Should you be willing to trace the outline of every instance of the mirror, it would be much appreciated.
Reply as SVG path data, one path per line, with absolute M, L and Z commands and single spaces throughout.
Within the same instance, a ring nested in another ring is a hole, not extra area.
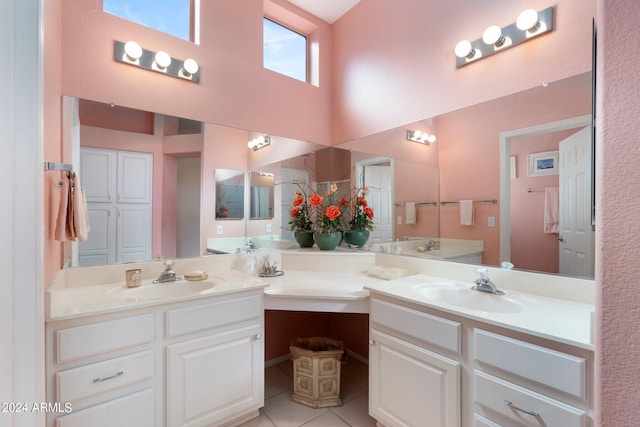
M 249 219 L 253 220 L 262 219 L 272 219 L 274 216 L 274 174 L 270 172 L 263 172 L 253 171 L 249 173 L 249 183 L 250 215 Z
M 244 171 L 228 169 L 216 169 L 215 174 L 215 179 L 216 183 L 215 190 L 215 196 L 216 200 L 215 209 L 215 218 L 218 220 L 231 219 L 244 219 L 244 194 L 245 184 L 244 186 L 245 176 Z

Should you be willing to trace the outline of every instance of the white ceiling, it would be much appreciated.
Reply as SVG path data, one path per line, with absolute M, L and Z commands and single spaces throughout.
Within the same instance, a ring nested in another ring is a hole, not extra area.
M 361 0 L 288 0 L 288 1 L 313 15 L 331 24 L 332 24 Z

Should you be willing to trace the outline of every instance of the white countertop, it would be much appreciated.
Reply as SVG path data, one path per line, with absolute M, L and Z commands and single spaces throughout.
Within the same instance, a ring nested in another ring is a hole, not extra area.
M 245 290 L 265 288 L 269 284 L 257 278 L 235 270 L 230 270 L 210 275 L 208 279 L 201 281 L 189 281 L 183 280 L 155 285 L 150 279 L 142 281 L 142 285 L 137 288 L 127 288 L 124 283 L 112 283 L 72 287 L 54 286 L 48 291 L 48 307 L 47 320 L 59 320 L 89 315 L 108 313 L 150 306 L 230 294 Z M 146 287 L 173 287 L 178 288 L 182 285 L 188 286 L 195 283 L 212 286 L 209 288 L 195 293 L 167 298 L 136 298 L 134 293 Z
M 505 298 L 518 307 L 518 312 L 504 312 L 484 311 L 434 300 L 417 292 L 416 287 L 421 285 L 442 287 L 448 284 L 453 288 L 468 289 L 470 284 L 423 274 L 418 274 L 382 283 L 373 283 L 364 286 L 367 290 L 430 308 L 529 334 L 583 348 L 593 350 L 591 339 L 591 318 L 595 305 L 505 289 L 505 295 L 501 296 L 472 291 L 474 297 L 481 298 L 485 297 L 490 299 Z

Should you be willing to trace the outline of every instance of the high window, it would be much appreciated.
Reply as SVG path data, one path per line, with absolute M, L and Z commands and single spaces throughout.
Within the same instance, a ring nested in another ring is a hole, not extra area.
M 264 50 L 263 61 L 264 67 L 304 82 L 308 81 L 307 74 L 308 55 L 307 46 L 307 37 L 267 18 L 263 19 L 263 52 Z
M 198 42 L 197 19 L 199 0 L 103 0 L 103 11 L 185 40 Z

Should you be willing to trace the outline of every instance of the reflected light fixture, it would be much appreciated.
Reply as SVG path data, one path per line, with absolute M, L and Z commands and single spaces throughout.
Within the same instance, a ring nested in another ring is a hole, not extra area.
M 553 6 L 540 11 L 536 11 L 532 9 L 528 9 L 519 14 L 515 23 L 501 28 L 499 26 L 493 25 L 485 29 L 481 38 L 473 41 L 463 40 L 457 43 L 454 50 L 456 57 L 456 68 L 459 68 L 477 60 L 491 55 L 505 49 L 519 44 L 538 36 L 553 30 Z
M 165 74 L 198 83 L 200 78 L 200 71 L 198 63 L 193 59 L 189 58 L 184 61 L 171 57 L 168 53 L 162 50 L 155 52 L 144 49 L 136 41 L 128 41 L 125 43 L 119 41 L 115 41 L 115 57 L 116 61 Z
M 263 135 L 265 136 L 260 136 L 251 140 L 247 143 L 248 148 L 252 148 L 255 151 L 270 145 L 270 135 Z
M 423 144 L 428 145 L 436 141 L 436 135 L 426 133 L 419 130 L 411 131 L 413 130 L 407 130 L 407 139 L 411 141 L 416 142 Z

